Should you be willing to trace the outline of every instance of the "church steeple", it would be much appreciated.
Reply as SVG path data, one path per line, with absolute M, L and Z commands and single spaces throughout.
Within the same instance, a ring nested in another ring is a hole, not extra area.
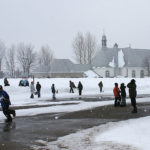
M 107 41 L 106 36 L 107 35 L 103 34 L 102 39 L 102 48 L 106 48 L 107 46 Z

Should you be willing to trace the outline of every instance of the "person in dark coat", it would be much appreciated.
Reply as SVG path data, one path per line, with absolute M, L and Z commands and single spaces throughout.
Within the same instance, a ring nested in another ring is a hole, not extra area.
M 115 106 L 120 106 L 121 96 L 120 95 L 120 91 L 118 87 L 118 83 L 115 83 L 115 88 L 114 86 L 113 91 L 115 99 L 114 106 L 117 107 Z
M 121 83 L 120 89 L 121 93 L 121 105 L 119 106 L 123 106 L 121 107 L 126 106 L 126 85 L 125 87 L 124 83 Z
M 102 92 L 103 84 L 101 80 L 98 85 L 100 89 L 100 92 Z
M 52 98 L 55 99 L 56 99 L 56 95 L 55 97 L 56 92 L 55 88 L 55 84 L 52 84 L 51 89 L 53 95 Z
M 4 78 L 4 86 L 10 86 L 10 85 L 7 78 Z
M 38 98 L 41 96 L 40 91 L 41 90 L 41 86 L 39 82 L 37 82 L 36 87 Z
M 81 82 L 79 81 L 78 85 L 79 95 L 82 95 L 83 86 Z
M 3 113 L 6 117 L 7 118 L 6 122 L 11 122 L 12 120 L 11 114 L 12 114 L 14 118 L 16 115 L 16 114 L 15 110 L 9 108 L 9 104 L 10 106 L 11 104 L 9 97 L 9 96 L 5 90 L 4 92 L 2 85 L 0 85 L 0 101 Z
M 133 109 L 132 113 L 137 113 L 136 100 L 137 93 L 136 89 L 136 85 L 135 82 L 136 82 L 133 78 L 130 82 L 130 83 L 127 84 L 127 86 L 129 89 L 129 96 L 131 100 L 131 103 L 133 107 Z
M 69 81 L 70 91 L 70 93 L 74 93 L 73 86 L 74 86 L 72 81 Z

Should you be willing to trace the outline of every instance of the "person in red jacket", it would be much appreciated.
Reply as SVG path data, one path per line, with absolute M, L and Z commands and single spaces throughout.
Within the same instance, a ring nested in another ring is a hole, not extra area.
M 118 87 L 118 83 L 115 83 L 115 86 L 113 90 L 114 95 L 115 99 L 115 100 L 114 106 L 117 107 L 115 106 L 120 106 L 121 96 L 120 95 L 120 91 Z

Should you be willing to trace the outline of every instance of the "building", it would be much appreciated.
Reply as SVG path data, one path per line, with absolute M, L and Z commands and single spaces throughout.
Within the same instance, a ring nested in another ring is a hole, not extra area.
M 107 39 L 105 35 L 103 35 L 102 38 L 102 47 L 100 51 L 98 51 L 95 57 L 92 62 L 92 68 L 99 76 L 106 77 L 119 77 L 119 76 L 135 78 L 142 78 L 146 76 L 149 76 L 150 64 L 150 50 L 148 49 L 134 49 L 130 47 L 124 48 L 119 48 L 117 44 L 115 44 L 113 48 L 108 48 L 107 45 Z
M 41 77 L 58 78 L 78 78 L 85 77 L 85 76 L 84 72 L 88 71 L 90 68 L 90 66 L 88 65 L 75 64 L 71 61 L 68 59 L 54 59 L 51 65 L 49 66 L 40 66 L 36 68 L 36 69 L 32 71 L 32 75 L 34 75 L 34 77 L 41 78 Z
M 134 49 L 130 47 L 123 48 L 119 48 L 117 43 L 114 44 L 114 47 L 111 48 L 107 47 L 107 39 L 105 35 L 104 36 L 103 34 L 101 44 L 102 42 L 102 48 L 98 51 L 93 60 L 91 65 L 75 64 L 71 61 L 68 59 L 54 59 L 54 60 L 50 66 L 40 66 L 31 72 L 36 77 L 41 77 L 60 78 L 64 78 L 64 77 L 68 78 L 73 78 L 86 77 L 85 72 L 89 71 L 90 70 L 94 72 L 99 77 L 107 78 L 120 77 L 141 78 L 145 77 L 150 75 L 150 50 L 148 49 Z

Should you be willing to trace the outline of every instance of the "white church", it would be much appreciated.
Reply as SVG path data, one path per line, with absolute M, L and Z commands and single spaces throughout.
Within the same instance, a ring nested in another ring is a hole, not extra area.
M 81 64 L 74 64 L 71 60 L 67 59 L 54 59 L 54 60 L 50 66 L 40 66 L 33 71 L 32 70 L 32 74 L 36 77 L 40 77 L 59 78 L 64 78 L 71 77 L 69 78 L 87 77 L 86 72 L 90 71 L 94 73 L 97 77 L 107 78 L 120 77 L 141 78 L 145 77 L 150 75 L 150 50 L 146 49 L 134 49 L 130 47 L 124 48 L 119 48 L 117 44 L 115 44 L 113 48 L 108 48 L 107 45 L 107 40 L 105 35 L 103 35 L 102 38 L 102 47 L 97 53 L 93 60 L 91 65 Z
M 95 72 L 101 77 L 107 78 L 108 77 L 116 77 L 118 76 L 136 78 L 142 78 L 146 76 L 149 76 L 150 66 L 150 50 L 148 49 L 132 49 L 131 47 L 123 48 L 119 48 L 117 44 L 115 44 L 113 48 L 108 48 L 107 45 L 107 39 L 105 35 L 103 35 L 102 38 L 102 47 L 100 51 L 98 51 L 94 59 L 93 58 L 92 67 L 93 71 Z

